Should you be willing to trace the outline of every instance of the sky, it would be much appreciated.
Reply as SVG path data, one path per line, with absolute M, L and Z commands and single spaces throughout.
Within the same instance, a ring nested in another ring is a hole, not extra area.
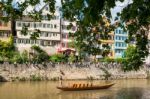
M 126 7 L 127 5 L 132 2 L 132 0 L 126 0 L 122 3 L 118 1 L 118 2 L 116 2 L 116 4 L 117 6 L 112 9 L 111 9 L 111 12 L 112 12 L 112 18 L 115 19 L 117 13 L 120 12 L 124 7 Z M 56 6 L 60 6 L 61 5 L 61 0 L 56 0 Z M 29 12 L 33 9 L 33 7 L 29 6 L 27 10 Z M 41 4 L 39 6 L 40 9 L 44 4 L 41 2 Z M 26 0 L 15 0 L 21 2 Z M 42 1 L 42 0 L 41 0 Z
M 113 20 L 114 19 L 115 19 L 117 13 L 120 12 L 121 12 L 121 10 L 129 4 L 132 3 L 132 0 L 126 0 L 122 3 L 120 2 L 116 2 L 116 4 L 117 6 L 112 9 L 111 10 Z

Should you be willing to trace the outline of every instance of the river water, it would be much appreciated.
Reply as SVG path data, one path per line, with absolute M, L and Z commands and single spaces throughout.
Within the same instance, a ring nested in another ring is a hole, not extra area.
M 109 89 L 88 91 L 78 91 L 66 92 L 56 89 L 56 86 L 60 83 L 58 82 L 51 81 L 43 82 L 45 81 L 37 82 L 14 82 L 0 83 L 0 99 L 150 99 L 150 80 L 142 79 L 133 79 L 131 80 L 118 80 L 114 81 L 116 84 L 110 88 Z M 91 83 L 95 84 L 104 83 L 104 81 L 94 81 Z M 86 81 L 76 81 L 76 83 L 90 83 L 92 82 Z M 67 81 L 69 82 L 63 82 L 66 84 L 70 84 L 74 82 L 72 81 Z

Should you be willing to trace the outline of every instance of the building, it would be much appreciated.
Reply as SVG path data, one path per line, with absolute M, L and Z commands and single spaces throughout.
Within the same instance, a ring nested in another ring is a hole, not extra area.
M 101 40 L 101 49 L 103 45 L 104 44 L 108 44 L 108 45 L 110 48 L 110 53 L 108 55 L 109 58 L 114 58 L 115 53 L 114 52 L 114 32 L 112 32 L 107 35 L 109 35 L 108 40 Z
M 148 41 L 149 53 L 149 54 L 145 61 L 147 63 L 145 64 L 150 64 L 150 31 L 149 29 Z
M 119 27 L 115 29 L 114 42 L 114 46 L 115 58 L 122 58 L 124 55 L 124 53 L 127 48 L 127 43 L 125 43 L 125 41 L 128 37 L 128 33 L 124 31 L 123 30 L 123 29 Z
M 11 22 L 9 21 L 10 22 L 5 22 L 1 20 L 0 21 L 0 40 L 4 41 L 8 41 L 8 40 L 11 35 Z M 5 17 L 4 14 L 4 12 L 2 11 L 0 11 L 0 17 Z
M 43 11 L 42 16 L 43 17 L 41 21 L 40 22 L 32 20 L 32 19 L 27 16 L 25 17 L 21 20 L 17 20 L 16 23 L 16 29 L 17 35 L 14 42 L 16 47 L 18 51 L 23 52 L 25 50 L 29 51 L 30 52 L 32 51 L 31 48 L 33 45 L 37 45 L 38 46 L 48 53 L 50 55 L 57 53 L 60 46 L 61 35 L 60 30 L 61 29 L 60 24 L 60 17 L 59 13 L 55 13 L 55 15 L 52 20 L 48 20 L 47 16 L 46 16 L 49 12 L 49 7 L 46 6 L 42 11 Z M 37 29 L 41 31 L 40 32 L 39 36 L 36 40 L 30 39 L 31 35 L 35 33 Z M 28 31 L 27 35 L 23 35 L 21 32 L 24 26 L 26 26 L 28 27 Z
M 55 49 L 58 49 L 60 42 L 60 27 L 59 23 L 60 25 L 60 20 L 59 19 L 55 20 L 47 21 L 49 20 L 43 20 L 40 22 L 35 22 L 26 20 L 16 21 L 16 26 L 17 36 L 15 40 L 15 46 L 17 47 L 18 51 L 22 52 L 23 51 L 25 50 L 30 51 L 31 46 L 33 45 L 37 45 L 39 46 L 44 50 L 50 55 L 51 54 L 57 53 L 57 50 Z M 35 33 L 35 29 L 39 29 L 41 32 L 38 37 L 37 40 L 33 40 L 30 38 L 31 34 Z M 28 28 L 28 34 L 26 36 L 21 33 L 21 32 L 23 25 L 29 25 Z
M 68 43 L 72 41 L 70 40 L 69 36 L 69 32 L 75 32 L 74 26 L 71 30 L 66 29 L 68 28 L 66 27 L 71 23 L 62 19 L 61 20 L 60 13 L 58 12 L 56 12 L 54 17 L 50 20 L 48 20 L 47 15 L 48 12 L 49 14 L 49 7 L 45 6 L 45 8 L 41 10 L 43 11 L 42 15 L 43 19 L 40 22 L 36 21 L 36 22 L 27 16 L 20 20 L 17 20 L 16 23 L 16 29 L 17 35 L 14 42 L 15 42 L 15 45 L 18 51 L 23 52 L 25 50 L 32 52 L 31 48 L 33 45 L 37 45 L 38 46 L 48 53 L 50 55 L 56 54 L 62 51 L 69 49 Z M 30 38 L 32 34 L 36 32 L 36 29 L 40 30 L 40 34 L 39 37 L 35 40 L 33 40 Z M 24 26 L 26 26 L 28 27 L 28 31 L 27 35 L 22 34 L 21 32 Z M 74 22 L 73 24 L 75 25 Z
M 67 29 L 67 28 L 70 24 L 70 22 L 63 19 L 61 19 L 61 32 L 60 30 L 61 34 L 61 44 L 60 51 L 63 51 L 68 49 L 72 50 L 76 50 L 74 48 L 70 48 L 69 43 L 73 41 L 73 38 L 68 34 L 71 33 L 75 33 L 76 29 L 76 25 L 75 22 L 71 22 L 72 25 L 74 25 L 70 28 L 72 29 Z

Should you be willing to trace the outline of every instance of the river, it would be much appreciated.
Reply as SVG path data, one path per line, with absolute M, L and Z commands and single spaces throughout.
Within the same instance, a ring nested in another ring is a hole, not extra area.
M 14 82 L 0 83 L 0 99 L 150 99 L 150 80 L 142 79 L 134 79 L 130 80 L 118 80 L 114 81 L 116 84 L 110 88 L 108 89 L 101 90 L 87 91 L 82 91 L 66 92 L 56 89 L 56 86 L 60 83 L 58 82 L 51 81 L 31 82 Z M 104 81 L 93 81 L 92 84 L 104 83 Z M 89 81 L 79 81 L 77 82 L 83 83 L 88 82 L 89 84 Z M 67 81 L 69 82 L 63 82 L 68 84 L 70 83 L 74 83 L 71 81 Z

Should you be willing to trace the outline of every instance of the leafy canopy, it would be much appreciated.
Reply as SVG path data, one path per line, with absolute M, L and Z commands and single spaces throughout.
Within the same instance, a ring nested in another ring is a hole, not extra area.
M 105 17 L 109 22 L 111 18 L 111 8 L 115 8 L 116 4 L 115 2 L 119 1 L 122 2 L 125 0 L 61 0 L 62 5 L 62 9 L 61 9 L 63 18 L 67 19 L 71 21 L 76 21 L 77 26 L 78 28 L 75 34 L 73 35 L 77 43 L 76 43 L 80 48 L 81 49 L 87 53 L 95 55 L 99 54 L 103 54 L 103 52 L 99 46 L 102 43 L 98 40 L 100 39 L 108 39 L 107 34 L 115 28 L 111 25 L 107 26 L 105 22 L 103 16 L 107 16 Z M 150 19 L 150 4 L 149 0 L 132 0 L 132 3 L 128 4 L 122 11 L 119 15 L 121 20 L 121 23 L 125 23 L 127 28 L 123 28 L 129 31 L 129 39 L 126 41 L 129 43 L 133 40 L 136 44 L 137 51 L 136 51 L 139 55 L 140 59 L 145 58 L 148 54 L 148 45 L 147 47 L 148 40 L 147 38 L 149 29 Z M 41 20 L 41 17 L 42 9 L 38 9 L 38 7 L 41 2 L 41 0 L 25 0 L 21 2 L 20 1 L 12 0 L 1 0 L 0 3 L 0 10 L 4 11 L 8 14 L 7 17 L 0 18 L 6 21 L 14 19 L 21 19 L 23 16 L 23 12 L 28 8 L 26 7 L 31 6 L 35 8 L 27 14 L 32 18 L 36 20 Z M 49 19 L 54 13 L 55 11 L 55 5 L 56 1 L 54 0 L 43 0 L 43 2 L 49 6 L 51 14 L 48 14 Z

